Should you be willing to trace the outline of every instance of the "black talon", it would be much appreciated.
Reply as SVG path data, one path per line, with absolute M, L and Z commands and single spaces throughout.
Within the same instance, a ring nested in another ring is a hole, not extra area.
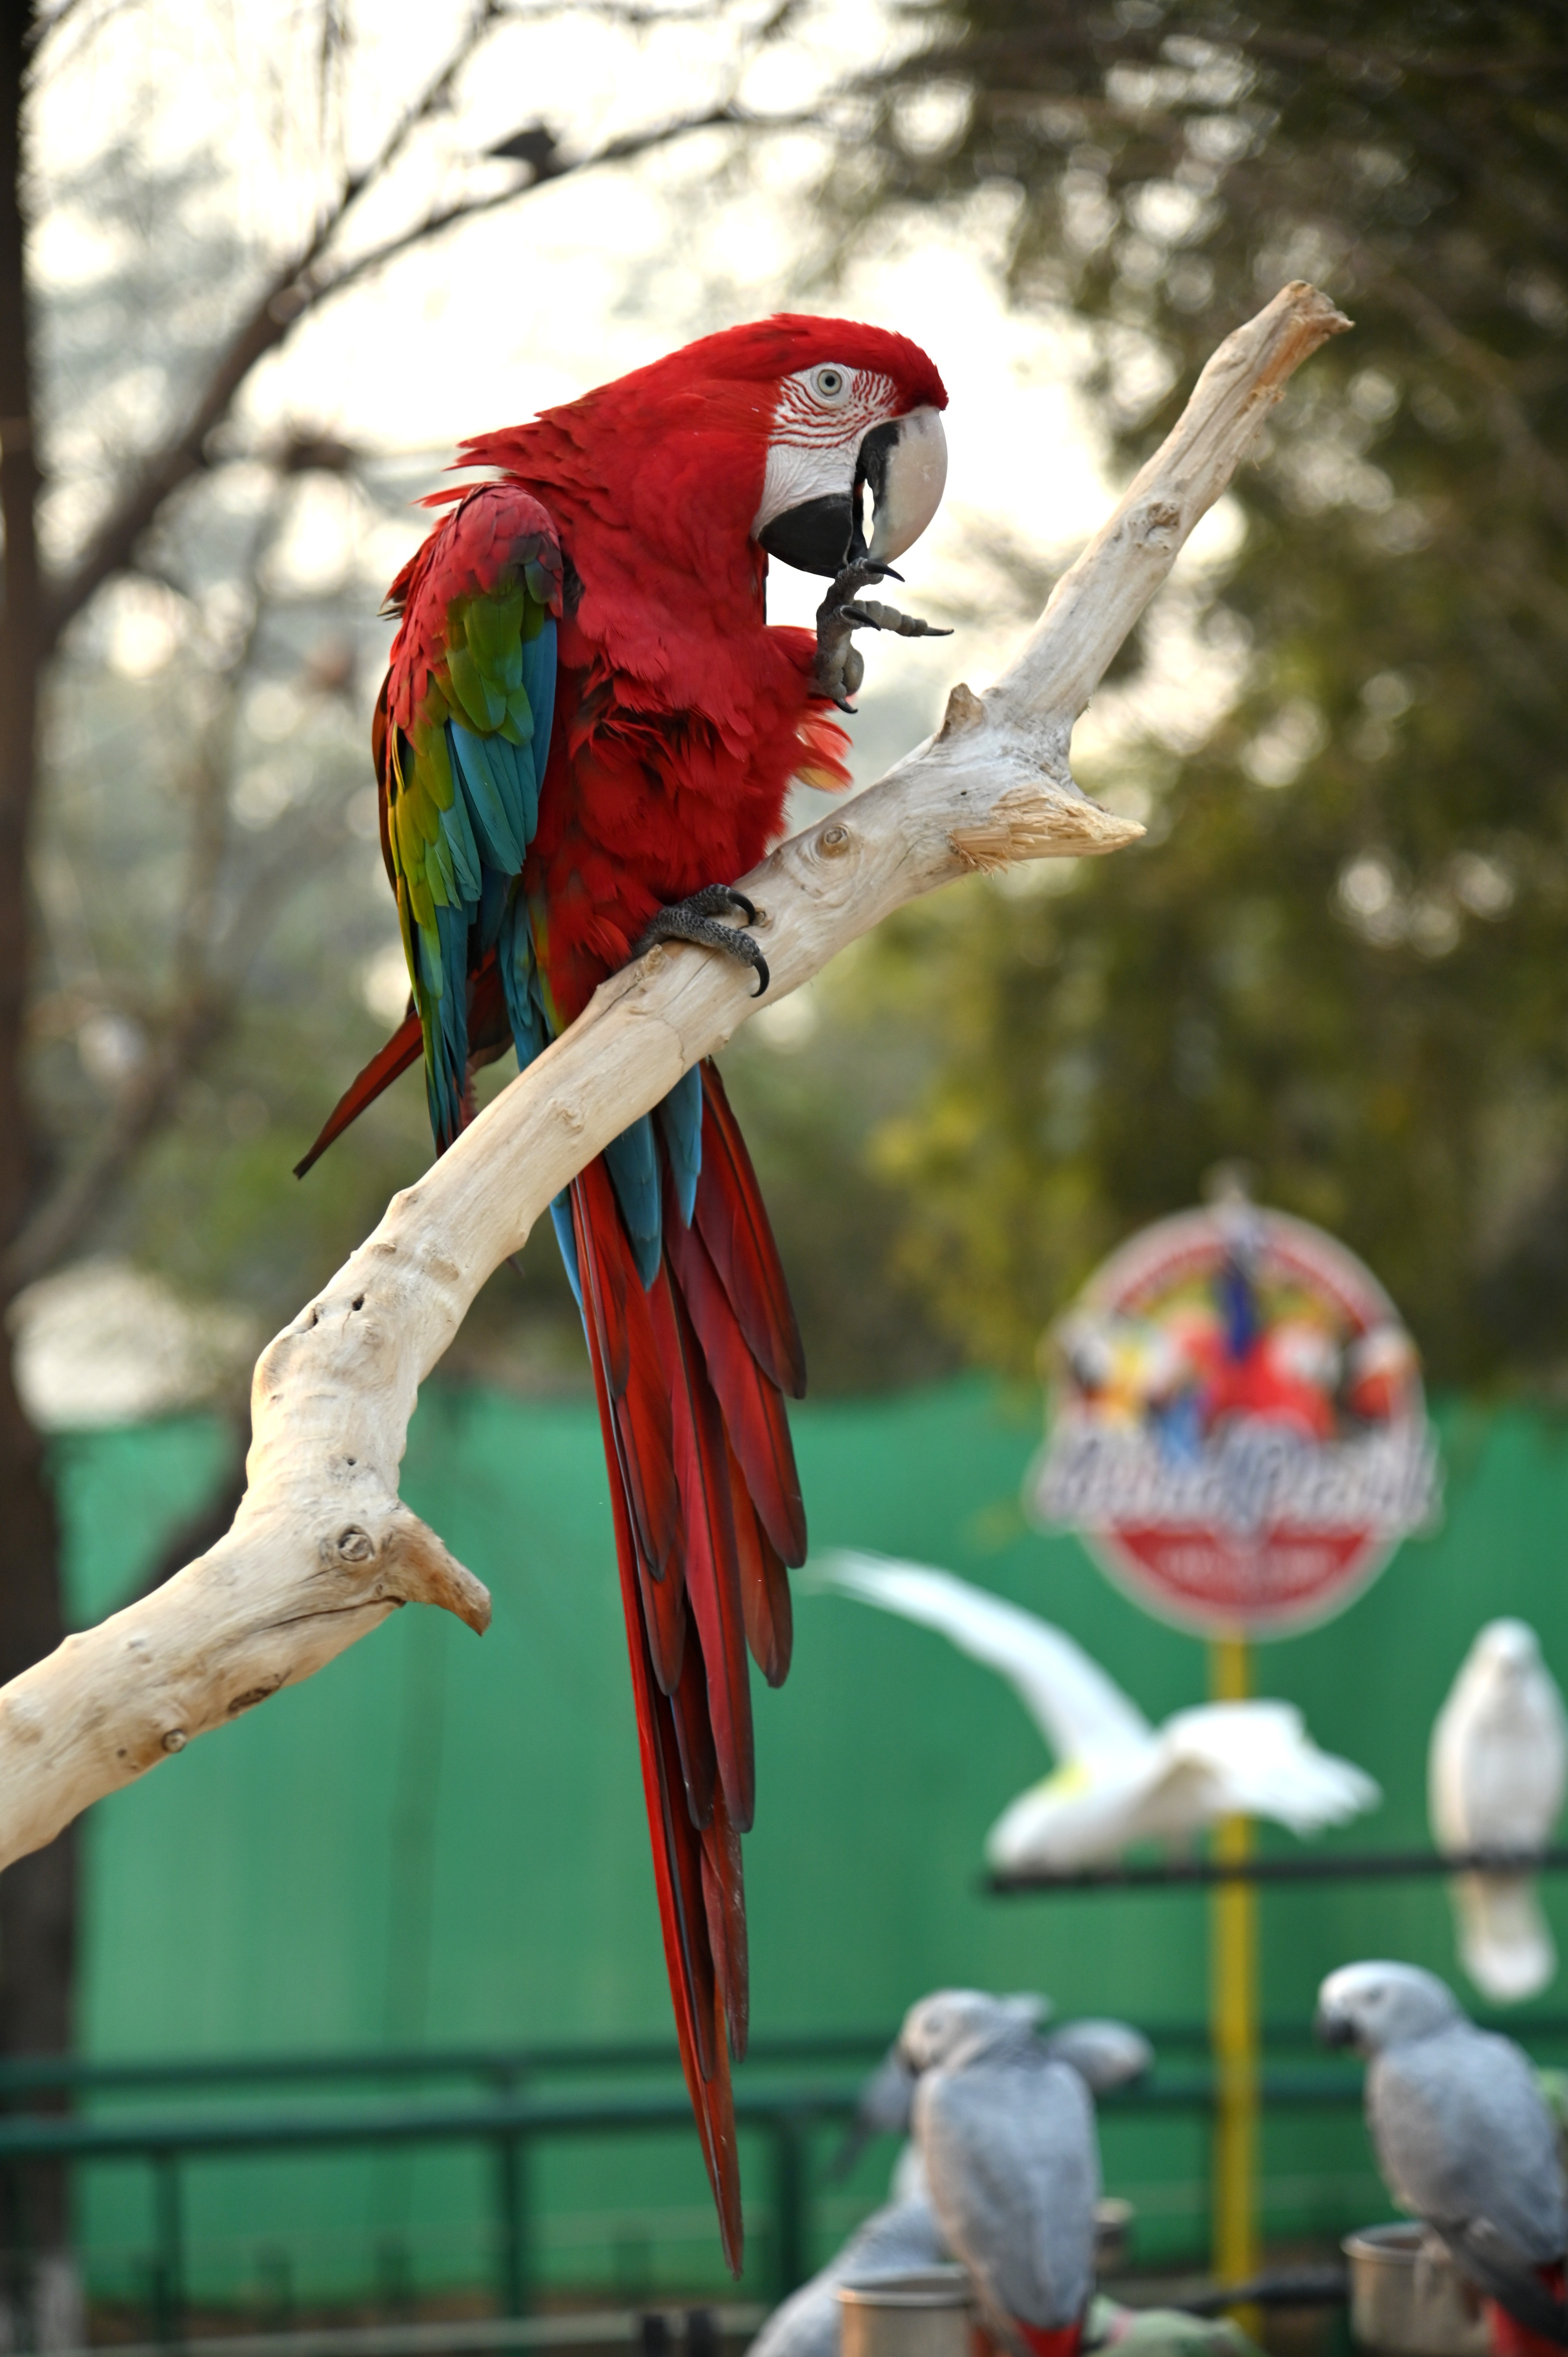
M 828 697 L 842 710 L 854 714 L 856 708 L 849 699 L 857 691 L 864 674 L 864 660 L 851 641 L 856 628 L 871 628 L 909 637 L 951 635 L 950 630 L 937 628 L 875 600 L 860 600 L 859 592 L 886 577 L 903 581 L 894 566 L 865 557 L 838 575 L 816 613 L 818 649 L 812 681 L 813 692 Z
M 633 946 L 631 957 L 639 957 L 660 942 L 678 941 L 715 949 L 751 966 L 758 978 L 753 996 L 761 996 L 769 986 L 770 974 L 764 953 L 750 934 L 737 927 L 718 921 L 721 915 L 738 913 L 748 925 L 757 920 L 757 909 L 742 892 L 725 885 L 711 885 L 660 910 Z

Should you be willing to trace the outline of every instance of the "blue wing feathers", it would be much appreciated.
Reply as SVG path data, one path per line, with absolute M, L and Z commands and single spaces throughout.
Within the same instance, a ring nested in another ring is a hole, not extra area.
M 458 789 L 455 801 L 461 802 L 489 864 L 510 877 L 521 870 L 537 816 L 537 795 L 531 813 L 517 792 L 506 791 L 511 783 L 510 763 L 495 757 L 512 751 L 500 737 L 482 738 L 456 721 L 447 721 L 447 733 L 453 755 L 454 777 Z
M 542 779 L 552 731 L 556 678 L 556 628 L 551 619 L 534 637 L 523 640 L 521 648 L 521 682 L 534 722 L 532 747 L 534 759 L 536 796 Z
M 428 953 L 421 935 L 422 957 L 434 999 L 425 1022 L 425 1057 L 427 1091 L 433 1131 L 440 1146 L 449 1144 L 461 1127 L 462 1103 L 467 1074 L 467 1039 L 466 970 L 467 914 L 464 909 L 436 906 L 435 914 L 441 972 L 430 981 Z
M 548 1034 L 537 996 L 537 979 L 526 903 L 520 889 L 513 893 L 503 923 L 498 949 L 502 985 L 520 1071 L 525 1068 L 547 1043 Z
M 494 867 L 484 868 L 478 916 L 475 920 L 481 954 L 497 948 L 512 903 L 511 888 L 508 878 Z
M 455 791 L 451 805 L 442 813 L 428 866 L 436 904 L 439 963 L 419 934 L 422 977 L 430 1000 L 426 1028 L 427 1088 L 433 1130 L 444 1146 L 461 1126 L 467 1056 L 467 978 L 470 948 L 497 951 L 505 1003 L 520 1070 L 535 1059 L 552 1036 L 543 1011 L 527 903 L 518 883 L 535 829 L 553 715 L 557 648 L 554 620 L 525 608 L 526 620 L 516 649 L 506 649 L 502 676 L 509 694 L 503 714 L 486 695 L 489 733 L 451 716 L 446 730 Z M 690 1224 L 701 1164 L 703 1099 L 700 1073 L 693 1069 L 650 1116 L 640 1117 L 606 1149 L 606 1158 L 642 1283 L 652 1285 L 661 1259 L 661 1180 L 654 1120 L 671 1166 L 679 1216 Z M 569 1279 L 582 1306 L 569 1198 L 564 1193 L 551 1207 Z M 486 687 L 466 647 L 451 669 L 470 721 Z

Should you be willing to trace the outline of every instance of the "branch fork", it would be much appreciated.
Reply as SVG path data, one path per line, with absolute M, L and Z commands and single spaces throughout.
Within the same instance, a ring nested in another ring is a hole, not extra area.
M 192 1740 L 317 1671 L 407 1601 L 437 1604 L 481 1631 L 490 1617 L 488 1593 L 398 1498 L 398 1473 L 420 1384 L 448 1347 L 482 1282 L 523 1241 L 553 1196 L 635 1116 L 655 1105 L 693 1062 L 723 1047 L 753 1009 L 750 971 L 686 945 L 660 944 L 602 985 L 581 1018 L 498 1096 L 424 1177 L 395 1197 L 376 1231 L 257 1361 L 246 1496 L 226 1537 L 158 1589 L 81 1635 L 0 1689 L 0 1866 L 42 1845 L 91 1802 L 132 1781 Z M 835 814 L 786 843 L 745 879 L 773 976 L 768 1004 L 806 982 L 851 941 L 908 901 L 961 877 L 1040 857 L 1098 856 L 1131 844 L 1144 829 L 1089 801 L 1073 783 L 1068 757 L 1072 726 L 1197 521 L 1227 486 L 1262 419 L 1299 362 L 1348 324 L 1316 289 L 1295 283 L 1229 339 L 1209 361 L 1178 424 L 1068 574 L 1016 659 L 985 695 L 955 685 L 939 733 Z

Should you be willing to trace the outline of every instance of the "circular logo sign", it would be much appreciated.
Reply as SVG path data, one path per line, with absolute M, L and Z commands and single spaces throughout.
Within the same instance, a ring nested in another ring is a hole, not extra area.
M 1026 1479 L 1026 1501 L 1041 1524 L 1079 1531 L 1103 1568 L 1139 1602 L 1175 1624 L 1205 1634 L 1280 1635 L 1318 1623 L 1341 1609 L 1373 1579 L 1402 1537 L 1434 1522 L 1441 1482 L 1414 1346 L 1387 1295 L 1360 1262 L 1327 1234 L 1290 1216 L 1231 1201 L 1164 1220 L 1133 1237 L 1094 1276 L 1053 1337 L 1058 1363 L 1049 1434 Z

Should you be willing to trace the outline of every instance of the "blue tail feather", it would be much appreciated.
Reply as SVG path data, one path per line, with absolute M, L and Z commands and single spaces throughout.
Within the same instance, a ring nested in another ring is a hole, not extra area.
M 568 1279 L 580 1313 L 584 1312 L 583 1293 L 570 1201 L 569 1191 L 564 1190 L 551 1202 L 551 1214 Z
M 677 1204 L 683 1225 L 690 1226 L 693 1212 L 696 1189 L 702 1163 L 703 1090 L 700 1066 L 693 1066 L 656 1109 L 656 1115 L 670 1160 Z
M 634 1261 L 645 1287 L 651 1286 L 658 1274 L 661 1257 L 660 1184 L 652 1124 L 649 1115 L 642 1115 L 606 1147 L 604 1154 L 632 1246 Z

